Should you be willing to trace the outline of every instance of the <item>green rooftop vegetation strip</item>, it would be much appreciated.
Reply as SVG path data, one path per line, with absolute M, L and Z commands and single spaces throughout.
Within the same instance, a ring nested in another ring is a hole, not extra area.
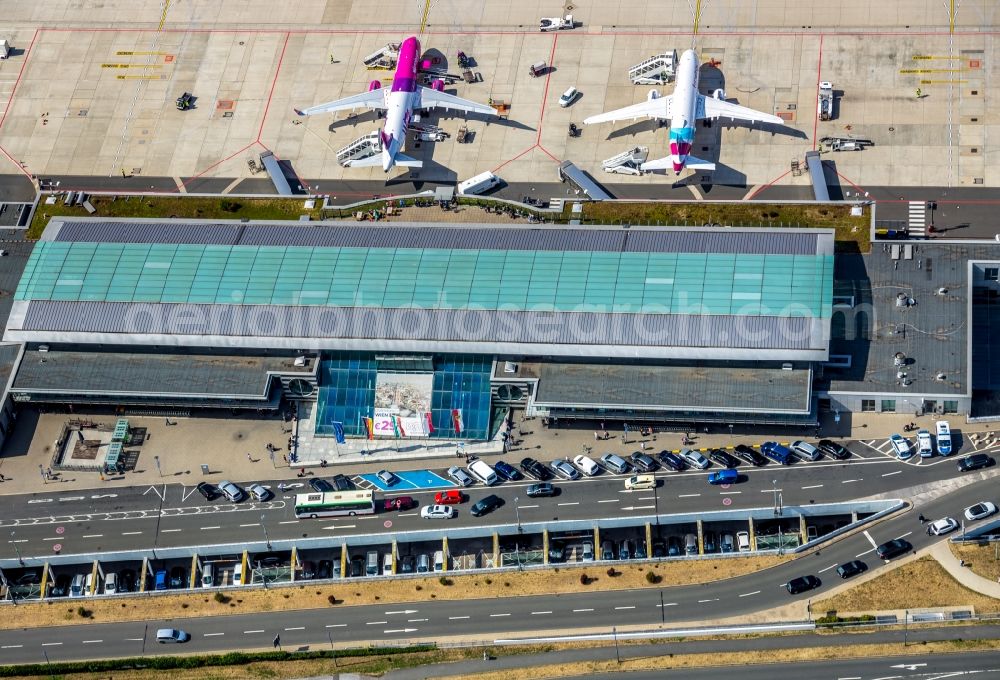
M 336 650 L 322 650 L 299 652 L 275 651 L 249 652 L 232 652 L 214 655 L 174 656 L 154 656 L 72 662 L 44 663 L 0 666 L 0 677 L 37 676 L 49 676 L 68 673 L 102 673 L 118 671 L 150 669 L 157 670 L 191 669 L 206 667 L 239 666 L 257 662 L 272 662 L 365 657 L 382 657 L 390 655 L 430 652 L 435 650 L 437 646 L 428 644 L 403 647 L 378 647 Z

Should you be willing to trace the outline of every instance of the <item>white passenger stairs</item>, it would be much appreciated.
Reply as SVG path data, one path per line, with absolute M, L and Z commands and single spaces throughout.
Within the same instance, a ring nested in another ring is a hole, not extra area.
M 641 146 L 637 146 L 603 161 L 602 166 L 605 172 L 621 174 L 640 175 L 644 174 L 640 166 L 645 162 L 648 156 L 648 147 Z
M 926 203 L 923 201 L 910 201 L 908 208 L 908 232 L 910 236 L 922 237 L 926 235 L 925 225 L 926 215 Z
M 676 50 L 671 52 L 655 55 L 632 67 L 629 71 L 629 77 L 632 83 L 638 85 L 663 85 L 673 80 L 676 73 L 677 55 Z
M 366 135 L 355 140 L 337 152 L 337 159 L 339 164 L 345 167 L 349 167 L 351 163 L 381 153 L 382 149 L 379 134 L 376 130 Z
M 389 43 L 364 58 L 364 62 L 368 70 L 390 70 L 395 67 L 399 52 L 400 47 L 400 43 Z

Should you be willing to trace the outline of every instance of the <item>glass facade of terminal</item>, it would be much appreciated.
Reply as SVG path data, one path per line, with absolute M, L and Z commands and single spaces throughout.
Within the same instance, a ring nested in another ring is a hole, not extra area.
M 379 374 L 426 376 L 430 391 L 430 419 L 434 430 L 428 433 L 428 438 L 482 440 L 490 436 L 491 416 L 490 381 L 493 358 L 484 356 L 450 355 L 410 357 L 388 356 L 359 352 L 323 353 L 319 368 L 319 389 L 315 430 L 316 436 L 334 436 L 334 422 L 342 422 L 346 436 L 367 437 L 365 419 L 375 417 L 376 392 Z M 453 412 L 460 410 L 463 429 L 460 434 L 455 430 Z

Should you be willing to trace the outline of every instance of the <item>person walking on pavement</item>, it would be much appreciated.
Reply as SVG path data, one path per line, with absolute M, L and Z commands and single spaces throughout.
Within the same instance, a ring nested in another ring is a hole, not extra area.
M 254 462 L 252 457 L 251 453 L 248 452 L 247 454 L 247 458 L 249 462 Z

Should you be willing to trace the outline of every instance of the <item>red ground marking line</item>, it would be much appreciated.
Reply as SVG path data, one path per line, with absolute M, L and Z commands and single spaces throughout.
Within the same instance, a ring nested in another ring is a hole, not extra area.
M 268 96 L 257 137 L 255 141 L 260 143 L 260 139 L 267 117 L 273 95 L 279 75 L 290 34 L 286 33 L 285 38 L 279 58 L 275 73 Z
M 506 165 L 518 159 L 531 151 L 540 145 L 536 143 L 515 156 L 505 161 L 498 166 L 493 168 L 492 172 L 497 172 Z
M 181 182 L 181 186 L 185 187 L 211 170 L 221 164 L 229 160 L 258 143 L 257 141 L 253 141 L 248 144 L 225 158 L 224 158 L 209 166 L 200 172 L 187 179 L 186 181 Z
M 749 201 L 753 199 L 757 194 L 766 189 L 772 186 L 778 182 L 793 171 L 789 169 L 773 180 L 761 186 L 743 200 Z
M 562 161 L 549 152 L 545 147 L 540 144 L 536 145 L 541 151 L 547 155 L 554 161 L 557 163 L 561 163 Z
M 42 29 L 36 29 L 31 41 L 25 52 L 25 57 L 10 95 L 7 102 L 3 115 L 0 119 L 0 128 L 2 128 L 4 122 L 10 110 L 10 107 L 26 67 L 30 58 L 31 51 L 39 32 Z
M 820 36 L 817 71 L 816 90 L 816 100 L 818 103 L 818 96 L 821 78 L 823 47 L 824 38 L 822 34 Z M 813 108 L 814 120 L 813 145 L 813 150 L 816 150 L 817 146 L 817 137 L 819 114 L 818 105 Z
M 25 167 L 12 156 L 2 147 L 0 147 L 0 153 L 11 161 L 11 162 L 19 171 L 30 179 L 34 179 L 31 173 L 27 171 Z
M 546 109 L 547 96 L 549 91 L 550 79 L 553 72 L 553 63 L 559 37 L 557 32 L 553 37 L 545 83 L 538 121 L 537 125 L 538 129 L 536 137 L 536 145 L 540 144 L 543 125 L 544 114 Z

